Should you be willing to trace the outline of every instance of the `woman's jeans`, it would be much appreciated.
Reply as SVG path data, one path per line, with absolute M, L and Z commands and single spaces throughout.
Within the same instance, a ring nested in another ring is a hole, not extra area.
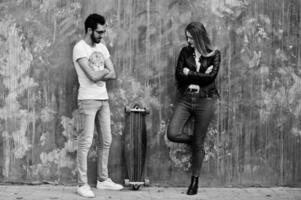
M 192 176 L 199 176 L 202 164 L 203 159 L 205 155 L 204 146 L 204 142 L 206 135 L 207 130 L 214 113 L 214 104 L 215 100 L 212 98 L 201 97 L 197 94 L 191 94 L 187 93 L 182 96 L 177 105 L 170 123 L 168 129 L 167 136 L 169 140 L 175 142 L 180 143 L 184 143 L 192 145 Z M 184 126 L 191 117 L 195 117 L 193 136 L 183 133 Z
M 111 133 L 110 120 L 110 109 L 109 105 L 108 100 L 79 100 L 79 109 L 81 121 L 81 130 L 78 137 L 77 165 L 78 177 L 78 184 L 83 185 L 88 183 L 87 176 L 87 158 L 89 150 L 92 144 L 94 132 L 94 128 L 96 127 L 97 133 L 97 138 L 96 142 L 97 146 L 97 179 L 101 181 L 108 179 L 108 168 L 107 170 L 109 153 L 112 139 Z

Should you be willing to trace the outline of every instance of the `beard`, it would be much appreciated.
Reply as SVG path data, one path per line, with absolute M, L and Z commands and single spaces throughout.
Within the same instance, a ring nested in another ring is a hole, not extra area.
M 95 34 L 91 34 L 91 40 L 92 42 L 97 44 L 100 43 L 102 38 L 100 37 L 101 38 L 97 38 L 93 35 Z

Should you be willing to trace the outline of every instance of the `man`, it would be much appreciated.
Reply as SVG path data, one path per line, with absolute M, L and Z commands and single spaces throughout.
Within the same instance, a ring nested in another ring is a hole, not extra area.
M 73 61 L 78 77 L 79 85 L 80 85 L 78 93 L 78 105 L 81 118 L 81 131 L 78 137 L 77 168 L 78 174 L 78 184 L 77 193 L 84 197 L 96 197 L 88 184 L 87 177 L 87 158 L 88 152 L 92 144 L 94 129 L 95 126 L 98 134 L 96 143 L 97 147 L 97 189 L 102 189 L 121 190 L 123 186 L 115 183 L 109 178 L 107 169 L 108 163 L 109 152 L 112 138 L 110 124 L 110 109 L 108 100 L 108 96 L 106 88 L 106 81 L 112 79 L 116 79 L 116 76 L 109 52 L 107 48 L 101 41 L 106 31 L 105 17 L 97 14 L 90 14 L 85 21 L 85 37 L 77 43 L 73 49 Z

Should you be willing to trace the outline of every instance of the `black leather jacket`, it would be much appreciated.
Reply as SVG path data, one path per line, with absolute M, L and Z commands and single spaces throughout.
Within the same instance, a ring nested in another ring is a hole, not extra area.
M 175 74 L 178 88 L 181 94 L 185 94 L 189 85 L 192 84 L 199 85 L 200 89 L 199 96 L 202 97 L 218 97 L 219 95 L 216 87 L 215 80 L 217 76 L 219 69 L 221 59 L 221 55 L 219 50 L 215 50 L 211 55 L 207 57 L 201 56 L 200 61 L 201 65 L 198 73 L 196 70 L 196 66 L 194 54 L 194 48 L 187 46 L 183 47 L 179 55 Z M 211 66 L 212 64 L 213 68 L 211 72 L 207 74 L 205 74 L 206 69 Z M 190 72 L 186 75 L 182 72 L 185 67 L 189 68 Z

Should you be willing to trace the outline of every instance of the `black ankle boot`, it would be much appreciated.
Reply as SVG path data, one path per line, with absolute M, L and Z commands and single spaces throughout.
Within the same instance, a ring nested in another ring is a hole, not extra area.
M 189 187 L 187 191 L 187 195 L 193 195 L 197 194 L 198 186 L 198 177 L 192 176 L 191 178 L 191 182 Z

